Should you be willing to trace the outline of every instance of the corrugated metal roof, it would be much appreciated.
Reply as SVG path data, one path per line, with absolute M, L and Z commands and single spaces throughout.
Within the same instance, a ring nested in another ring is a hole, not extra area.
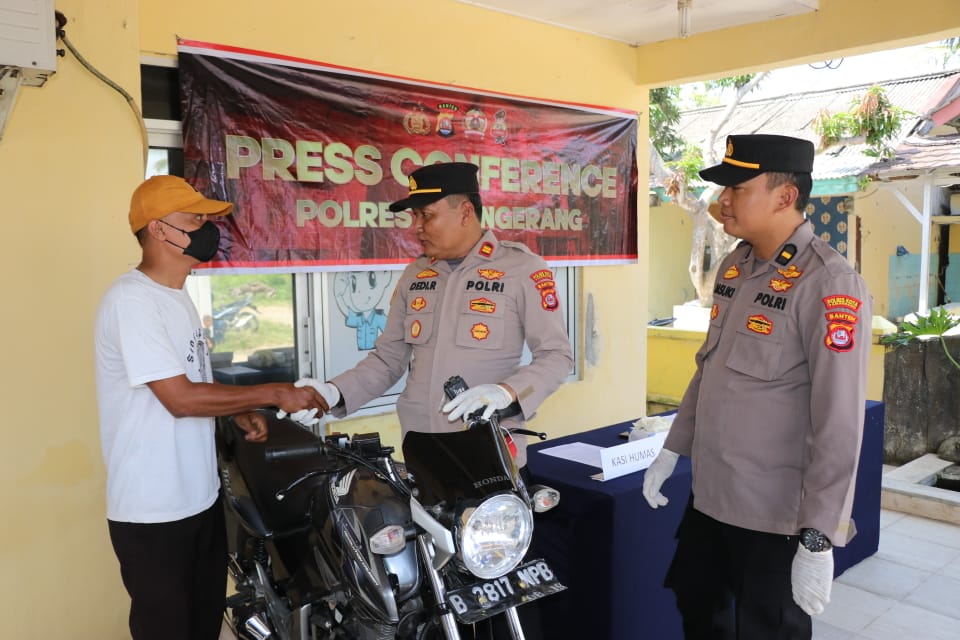
M 946 87 L 955 89 L 960 79 L 960 69 L 821 91 L 811 91 L 743 102 L 738 106 L 729 120 L 720 130 L 716 140 L 716 156 L 722 158 L 726 135 L 731 134 L 768 133 L 789 135 L 810 140 L 819 146 L 819 137 L 814 128 L 814 121 L 822 109 L 832 114 L 850 110 L 852 102 L 874 85 L 880 85 L 888 98 L 893 104 L 914 114 L 906 119 L 901 129 L 901 140 L 914 131 L 925 115 L 944 103 L 944 96 L 952 94 Z M 869 147 L 862 141 L 843 141 L 816 153 L 813 180 L 830 180 L 858 176 L 876 162 L 875 158 L 864 153 Z M 683 111 L 677 130 L 679 134 L 691 142 L 698 143 L 704 141 L 716 119 L 725 106 Z M 897 147 L 897 140 L 891 146 Z
M 960 134 L 929 138 L 923 138 L 915 136 L 907 137 L 897 148 L 894 160 L 878 162 L 869 167 L 868 171 L 882 177 L 888 177 L 899 174 L 920 173 L 931 173 L 937 171 L 949 172 L 960 170 Z

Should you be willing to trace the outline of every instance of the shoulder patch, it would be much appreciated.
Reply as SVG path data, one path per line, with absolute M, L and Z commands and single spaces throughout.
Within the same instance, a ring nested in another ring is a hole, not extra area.
M 552 271 L 549 269 L 544 268 L 531 273 L 529 277 L 535 282 L 535 287 L 539 290 L 541 297 L 541 305 L 543 309 L 550 311 L 554 311 L 558 308 L 559 303 Z
M 831 310 L 839 308 L 845 308 L 854 311 L 858 311 L 862 305 L 862 301 L 854 297 L 844 294 L 838 294 L 834 295 L 830 295 L 823 298 L 823 302 L 827 310 Z
M 792 244 L 786 244 L 782 249 L 774 261 L 778 264 L 785 266 L 793 259 L 797 251 L 796 245 Z
M 519 250 L 528 254 L 533 255 L 537 255 L 525 244 L 520 242 L 504 240 L 500 240 L 498 244 L 502 247 L 506 247 Z

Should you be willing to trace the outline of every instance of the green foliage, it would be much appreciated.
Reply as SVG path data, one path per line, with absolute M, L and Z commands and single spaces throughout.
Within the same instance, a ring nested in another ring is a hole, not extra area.
M 916 322 L 902 321 L 897 333 L 881 337 L 881 343 L 889 345 L 902 345 L 921 336 L 941 336 L 947 331 L 960 324 L 960 318 L 950 315 L 944 308 L 936 308 L 931 310 L 927 316 L 918 316 Z
M 270 300 L 270 304 L 282 305 L 292 305 L 293 278 L 288 274 L 258 274 L 256 275 L 227 275 L 209 276 L 214 307 L 220 307 L 238 299 L 242 299 L 248 294 L 252 295 L 254 303 Z
M 838 142 L 843 138 L 863 136 L 868 147 L 866 155 L 880 159 L 888 159 L 894 157 L 895 151 L 887 144 L 897 136 L 904 119 L 910 112 L 891 103 L 882 87 L 874 85 L 862 96 L 851 101 L 850 111 L 833 114 L 821 112 L 814 123 L 815 129 L 821 138 L 821 146 L 826 147 Z
M 248 354 L 258 349 L 279 346 L 291 346 L 293 342 L 293 331 L 291 325 L 267 320 L 260 320 L 258 331 L 254 332 L 239 330 L 232 330 L 225 332 L 222 341 L 216 344 L 214 350 L 216 352 L 232 352 L 236 353 L 235 362 L 244 354 Z
M 676 159 L 666 162 L 665 166 L 672 171 L 683 176 L 685 184 L 690 184 L 700 179 L 698 173 L 704 166 L 701 148 L 685 143 L 681 154 Z
M 901 346 L 921 336 L 937 336 L 947 358 L 956 368 L 960 369 L 960 365 L 950 353 L 943 337 L 944 333 L 960 324 L 960 318 L 950 315 L 944 308 L 936 308 L 931 310 L 927 316 L 918 316 L 916 322 L 902 322 L 897 333 L 884 336 L 880 340 L 882 344 L 890 346 Z
M 203 276 L 209 278 L 212 306 L 215 311 L 235 301 L 251 297 L 250 303 L 258 310 L 253 311 L 257 322 L 240 327 L 228 327 L 218 330 L 212 352 L 234 352 L 234 362 L 244 362 L 252 352 L 261 349 L 294 345 L 293 306 L 293 277 L 289 274 L 256 274 L 251 275 L 225 275 Z M 281 321 L 285 313 L 281 310 L 289 310 L 289 320 Z
M 731 89 L 738 90 L 750 82 L 754 78 L 756 74 L 746 74 L 722 78 L 717 80 L 707 81 L 703 84 L 708 91 L 716 90 Z
M 651 142 L 665 160 L 673 159 L 682 152 L 685 142 L 676 132 L 675 128 L 680 119 L 680 111 L 678 103 L 680 88 L 674 86 L 651 89 L 650 94 L 650 104 L 649 133 Z

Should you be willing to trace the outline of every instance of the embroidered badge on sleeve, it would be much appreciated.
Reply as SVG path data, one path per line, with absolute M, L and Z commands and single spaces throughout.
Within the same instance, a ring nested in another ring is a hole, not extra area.
M 541 269 L 529 275 L 534 282 L 541 296 L 541 305 L 543 309 L 550 311 L 554 311 L 558 308 L 559 303 L 552 271 L 548 269 Z
M 857 313 L 862 305 L 862 301 L 857 298 L 844 294 L 836 294 L 823 297 L 824 305 L 828 311 L 825 316 L 827 324 L 825 343 L 827 348 L 836 352 L 847 352 L 853 349 L 855 344 L 855 326 L 859 320 Z

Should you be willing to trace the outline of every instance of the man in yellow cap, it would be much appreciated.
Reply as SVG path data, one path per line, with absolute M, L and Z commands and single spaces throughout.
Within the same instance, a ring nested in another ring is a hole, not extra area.
M 238 387 L 213 383 L 209 354 L 198 314 L 183 285 L 194 264 L 212 259 L 218 250 L 219 230 L 208 218 L 230 214 L 233 204 L 206 198 L 180 177 L 154 175 L 133 192 L 128 223 L 142 248 L 142 260 L 136 268 L 120 276 L 102 298 L 95 322 L 96 379 L 103 456 L 107 469 L 107 520 L 112 543 L 119 561 L 122 580 L 131 598 L 129 622 L 133 640 L 172 638 L 214 640 L 219 636 L 226 590 L 226 541 L 214 442 L 214 416 L 235 414 L 247 440 L 262 442 L 267 438 L 266 421 L 252 410 L 271 405 L 286 411 L 324 412 L 327 407 L 316 390 L 280 383 Z

